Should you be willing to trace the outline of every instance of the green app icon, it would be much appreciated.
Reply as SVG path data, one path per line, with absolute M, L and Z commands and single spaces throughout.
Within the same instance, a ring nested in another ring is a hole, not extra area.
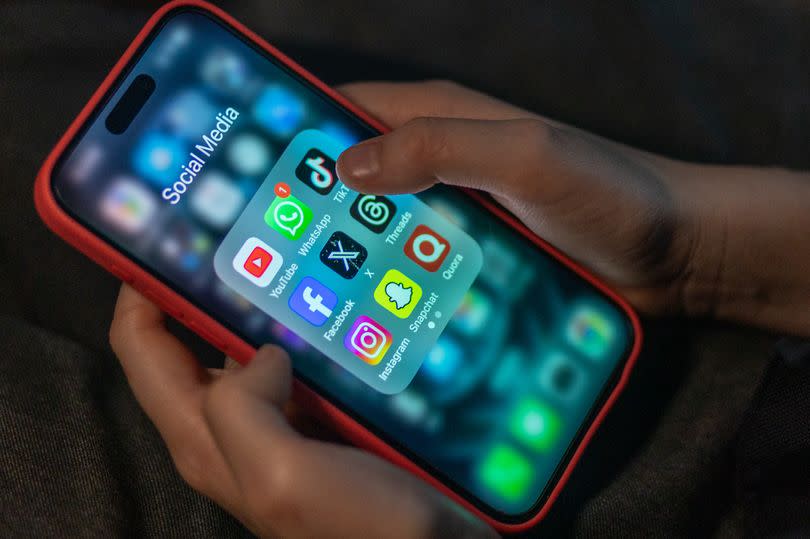
M 517 502 L 525 497 L 533 480 L 534 470 L 530 462 L 513 448 L 507 445 L 499 444 L 492 448 L 484 457 L 478 466 L 477 474 L 480 481 L 490 490 L 511 502 Z
M 292 195 L 284 197 L 276 197 L 265 213 L 264 218 L 266 224 L 277 231 L 290 240 L 295 240 L 301 237 L 312 219 L 312 212 L 310 208 Z
M 525 398 L 517 406 L 513 413 L 509 423 L 509 429 L 515 437 L 528 446 L 537 451 L 548 451 L 558 439 L 562 426 L 562 422 L 559 416 L 548 406 L 531 398 Z

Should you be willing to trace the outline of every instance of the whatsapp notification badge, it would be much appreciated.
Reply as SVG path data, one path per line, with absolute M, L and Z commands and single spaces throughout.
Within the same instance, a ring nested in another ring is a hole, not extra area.
M 303 235 L 312 219 L 312 211 L 308 206 L 290 194 L 283 196 L 277 196 L 264 214 L 264 220 L 266 224 L 288 239 L 293 240 L 297 240 Z

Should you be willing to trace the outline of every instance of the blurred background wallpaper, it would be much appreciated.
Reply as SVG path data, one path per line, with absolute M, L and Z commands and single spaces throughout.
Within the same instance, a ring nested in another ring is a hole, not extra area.
M 707 162 L 775 165 L 807 169 L 810 164 L 810 4 L 794 0 L 598 2 L 594 0 L 429 2 L 291 1 L 219 2 L 227 11 L 331 84 L 363 79 L 404 80 L 438 78 L 455 80 L 548 116 L 639 147 L 678 158 Z M 248 533 L 227 515 L 180 483 L 153 428 L 140 412 L 107 345 L 107 331 L 118 282 L 50 234 L 35 215 L 30 189 L 41 161 L 159 2 L 5 2 L 0 7 L 0 345 L 0 493 L 0 528 L 7 535 L 118 535 L 241 536 Z M 594 441 L 548 520 L 537 531 L 555 536 L 700 535 L 736 536 L 759 529 L 778 534 L 785 520 L 778 515 L 796 508 L 790 494 L 767 500 L 752 495 L 751 454 L 745 438 L 762 380 L 770 375 L 767 359 L 775 336 L 718 324 L 662 320 L 646 322 L 649 341 L 629 388 Z M 220 355 L 177 327 L 210 365 L 222 360 Z

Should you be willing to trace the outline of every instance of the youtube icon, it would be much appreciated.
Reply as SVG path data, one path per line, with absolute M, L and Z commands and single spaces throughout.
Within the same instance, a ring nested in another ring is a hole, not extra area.
M 256 246 L 253 250 L 244 263 L 244 268 L 256 278 L 261 278 L 269 266 L 273 258 L 271 254 L 261 247 Z
M 268 287 L 280 269 L 283 263 L 283 256 L 268 245 L 255 237 L 250 237 L 242 246 L 233 260 L 233 268 L 241 275 L 258 287 Z

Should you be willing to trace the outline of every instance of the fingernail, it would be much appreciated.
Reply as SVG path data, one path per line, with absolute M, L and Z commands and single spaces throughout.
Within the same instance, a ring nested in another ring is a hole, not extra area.
M 339 158 L 337 165 L 338 176 L 345 181 L 345 178 L 361 180 L 369 178 L 378 175 L 380 171 L 380 146 L 378 142 L 371 140 L 356 145 L 344 151 Z

